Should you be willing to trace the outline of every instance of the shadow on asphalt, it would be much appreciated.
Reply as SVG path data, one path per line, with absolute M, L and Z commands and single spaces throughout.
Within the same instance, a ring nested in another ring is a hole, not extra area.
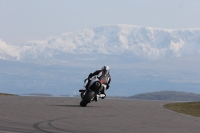
M 49 105 L 51 106 L 55 106 L 66 107 L 82 107 L 79 105 Z
M 50 105 L 48 106 L 52 106 L 65 107 L 76 107 L 85 108 L 80 106 L 80 105 Z M 85 106 L 88 107 L 98 107 L 96 106 Z

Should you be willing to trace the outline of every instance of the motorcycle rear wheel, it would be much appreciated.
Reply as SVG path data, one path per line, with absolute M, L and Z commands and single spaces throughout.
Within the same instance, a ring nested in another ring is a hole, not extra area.
M 80 106 L 84 107 L 89 103 L 90 103 L 91 100 L 94 96 L 95 92 L 90 90 L 88 93 L 87 92 L 80 103 Z

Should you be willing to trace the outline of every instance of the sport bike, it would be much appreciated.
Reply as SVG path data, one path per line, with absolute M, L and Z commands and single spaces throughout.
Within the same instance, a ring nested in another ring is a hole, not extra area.
M 103 90 L 105 92 L 106 85 L 104 84 L 106 79 L 106 77 L 105 76 L 97 77 L 99 76 L 95 76 L 90 79 L 92 81 L 89 84 L 88 89 L 84 90 L 79 90 L 80 93 L 81 91 L 81 97 L 82 99 L 80 103 L 80 106 L 84 107 L 89 103 L 93 101 L 97 101 L 99 97 L 100 98 L 104 98 L 105 97 L 105 93 L 103 94 L 101 94 Z

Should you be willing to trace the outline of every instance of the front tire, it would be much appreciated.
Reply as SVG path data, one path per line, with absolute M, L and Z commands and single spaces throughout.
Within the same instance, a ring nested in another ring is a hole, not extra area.
M 88 93 L 87 92 L 80 103 L 80 106 L 84 107 L 89 103 L 90 103 L 91 100 L 94 96 L 95 92 L 90 90 Z

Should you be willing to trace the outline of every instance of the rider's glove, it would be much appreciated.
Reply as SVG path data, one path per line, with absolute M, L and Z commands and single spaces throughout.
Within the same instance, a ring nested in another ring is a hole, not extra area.
M 92 73 L 90 73 L 88 77 L 88 81 L 91 77 Z

